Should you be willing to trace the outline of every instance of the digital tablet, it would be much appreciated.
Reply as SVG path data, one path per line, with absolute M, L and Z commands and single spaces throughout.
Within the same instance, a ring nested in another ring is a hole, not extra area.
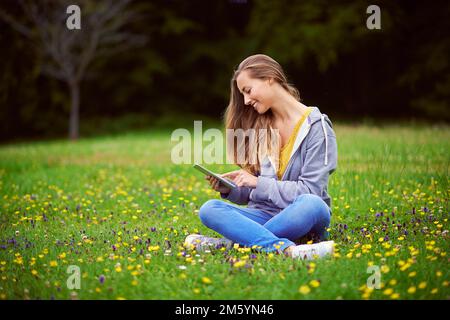
M 206 175 L 212 176 L 219 180 L 222 184 L 231 189 L 233 189 L 237 187 L 237 185 L 230 180 L 222 177 L 219 175 L 213 172 L 198 164 L 194 164 L 193 167 Z

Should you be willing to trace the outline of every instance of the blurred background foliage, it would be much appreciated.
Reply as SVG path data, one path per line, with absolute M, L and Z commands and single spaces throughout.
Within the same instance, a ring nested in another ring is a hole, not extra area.
M 335 121 L 383 121 L 416 120 L 430 122 L 448 122 L 450 118 L 450 69 L 449 65 L 450 41 L 450 2 L 398 0 L 372 2 L 339 0 L 330 1 L 320 0 L 291 1 L 247 0 L 200 1 L 164 0 L 148 1 L 135 0 L 128 3 L 139 16 L 124 27 L 129 31 L 146 36 L 145 44 L 117 54 L 93 60 L 81 85 L 80 122 L 80 135 L 85 136 L 129 130 L 191 126 L 194 119 L 210 119 L 220 121 L 228 102 L 230 79 L 234 68 L 247 56 L 257 53 L 268 54 L 281 63 L 290 80 L 300 91 L 304 104 L 317 106 Z M 70 108 L 70 96 L 67 84 L 42 74 L 42 58 L 29 41 L 0 19 L 1 62 L 0 67 L 0 139 L 4 141 L 67 136 Z M 381 30 L 366 29 L 367 7 L 370 3 L 381 7 Z M 2 0 L 0 9 L 20 20 L 26 16 L 15 0 Z

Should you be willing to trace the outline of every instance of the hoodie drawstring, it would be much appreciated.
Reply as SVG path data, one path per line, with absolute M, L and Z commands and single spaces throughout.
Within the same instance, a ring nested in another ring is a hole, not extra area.
M 322 113 L 321 117 L 321 121 L 322 127 L 324 133 L 325 141 L 325 154 L 324 165 L 326 166 L 328 163 L 328 143 L 327 134 L 326 130 L 325 123 L 324 115 Z

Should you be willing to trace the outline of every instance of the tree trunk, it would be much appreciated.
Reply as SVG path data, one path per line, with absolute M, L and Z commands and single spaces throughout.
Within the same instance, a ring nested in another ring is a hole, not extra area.
M 71 104 L 69 124 L 69 139 L 72 140 L 77 140 L 79 137 L 79 114 L 80 96 L 80 92 L 79 83 L 77 81 L 69 83 L 71 99 Z

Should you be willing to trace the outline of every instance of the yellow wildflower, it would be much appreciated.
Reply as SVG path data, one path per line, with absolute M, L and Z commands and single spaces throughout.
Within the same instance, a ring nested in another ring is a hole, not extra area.
M 309 293 L 311 291 L 308 285 L 304 285 L 300 286 L 298 291 L 303 294 L 305 295 Z
M 389 297 L 392 299 L 397 299 L 401 296 L 397 293 L 394 293 Z
M 388 288 L 384 290 L 383 293 L 385 295 L 391 295 L 393 293 L 393 289 L 392 288 Z
M 414 286 L 412 286 L 408 288 L 407 292 L 410 294 L 414 294 L 416 291 L 416 287 Z
M 211 284 L 212 282 L 210 278 L 206 277 L 202 277 L 202 282 L 205 284 Z
M 242 261 L 239 261 L 235 262 L 233 266 L 236 268 L 237 268 L 245 266 L 246 262 L 241 260 Z
M 310 281 L 310 283 L 311 287 L 316 288 L 320 286 L 320 282 L 317 280 L 314 280 Z

